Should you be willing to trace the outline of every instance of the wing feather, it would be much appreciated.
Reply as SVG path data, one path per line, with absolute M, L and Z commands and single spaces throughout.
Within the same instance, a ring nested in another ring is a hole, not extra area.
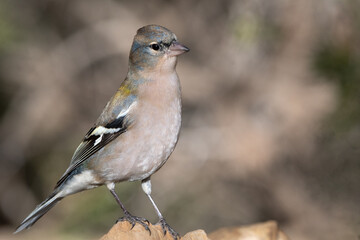
M 70 165 L 58 182 L 55 187 L 56 188 L 65 182 L 69 176 L 71 176 L 74 171 L 88 159 L 127 130 L 128 125 L 131 124 L 132 120 L 129 114 L 132 108 L 137 105 L 136 96 L 133 92 L 136 91 L 129 85 L 129 81 L 125 79 L 121 86 L 112 98 L 107 104 L 98 119 L 94 127 L 93 127 L 88 131 L 83 140 L 76 150 L 72 158 Z
M 72 159 L 71 164 L 69 167 L 57 183 L 55 188 L 59 187 L 71 174 L 73 170 L 74 170 L 78 167 L 85 161 L 113 140 L 126 131 L 127 127 L 125 120 L 126 115 L 121 117 L 117 118 L 104 126 L 99 126 L 91 128 L 85 136 L 82 142 L 78 147 L 75 152 Z

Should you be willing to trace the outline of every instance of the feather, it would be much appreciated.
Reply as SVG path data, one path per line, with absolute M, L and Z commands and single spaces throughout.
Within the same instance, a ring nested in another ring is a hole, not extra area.
M 82 142 L 78 147 L 75 152 L 72 158 L 70 165 L 61 178 L 60 178 L 55 187 L 56 188 L 63 184 L 73 171 L 82 164 L 89 158 L 120 135 L 125 132 L 128 126 L 131 121 L 128 119 L 128 115 L 131 109 L 136 105 L 136 101 L 131 97 L 132 102 L 128 102 L 128 106 L 125 108 L 118 109 L 119 113 L 115 114 L 116 118 L 110 121 L 105 124 L 102 121 L 102 124 L 92 127 L 85 136 Z M 112 110 L 108 108 L 114 105 L 108 104 L 106 109 L 102 115 L 103 115 Z M 99 120 L 105 117 L 100 115 Z
M 54 206 L 55 206 L 56 203 L 60 201 L 63 197 L 58 197 L 57 192 L 58 191 L 54 191 L 49 197 L 36 207 L 34 211 L 30 213 L 28 217 L 19 225 L 14 233 L 15 234 L 25 229 L 29 228 L 37 221 Z

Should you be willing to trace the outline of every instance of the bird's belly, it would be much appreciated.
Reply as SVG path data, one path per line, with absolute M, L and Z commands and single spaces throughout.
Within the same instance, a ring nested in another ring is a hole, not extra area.
M 118 141 L 117 144 L 110 145 L 111 149 L 104 151 L 99 151 L 99 159 L 102 159 L 102 164 L 99 164 L 98 172 L 102 178 L 109 182 L 117 182 L 127 180 L 132 181 L 145 179 L 150 176 L 160 168 L 166 161 L 172 152 L 177 142 L 179 132 L 181 124 L 181 108 L 180 99 L 168 107 L 168 111 L 161 113 L 150 107 L 146 108 L 147 113 L 143 119 L 138 119 L 131 128 L 113 141 Z M 106 151 L 107 155 L 103 155 Z

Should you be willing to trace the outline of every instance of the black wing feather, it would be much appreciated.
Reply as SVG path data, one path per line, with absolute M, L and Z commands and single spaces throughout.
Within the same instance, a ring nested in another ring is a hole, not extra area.
M 55 187 L 56 188 L 60 186 L 70 176 L 72 172 L 86 160 L 105 146 L 120 135 L 125 132 L 127 127 L 125 123 L 125 116 L 119 118 L 112 121 L 104 126 L 107 129 L 120 129 L 113 133 L 107 133 L 103 134 L 100 143 L 95 144 L 100 135 L 94 135 L 93 133 L 95 129 L 100 126 L 92 127 L 85 136 L 82 142 L 76 150 L 72 159 L 72 163 L 57 183 Z

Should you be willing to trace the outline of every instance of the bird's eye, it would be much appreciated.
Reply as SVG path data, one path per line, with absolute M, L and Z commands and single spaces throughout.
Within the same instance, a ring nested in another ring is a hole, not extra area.
M 151 44 L 150 46 L 153 50 L 158 51 L 160 48 L 159 44 L 155 43 Z

